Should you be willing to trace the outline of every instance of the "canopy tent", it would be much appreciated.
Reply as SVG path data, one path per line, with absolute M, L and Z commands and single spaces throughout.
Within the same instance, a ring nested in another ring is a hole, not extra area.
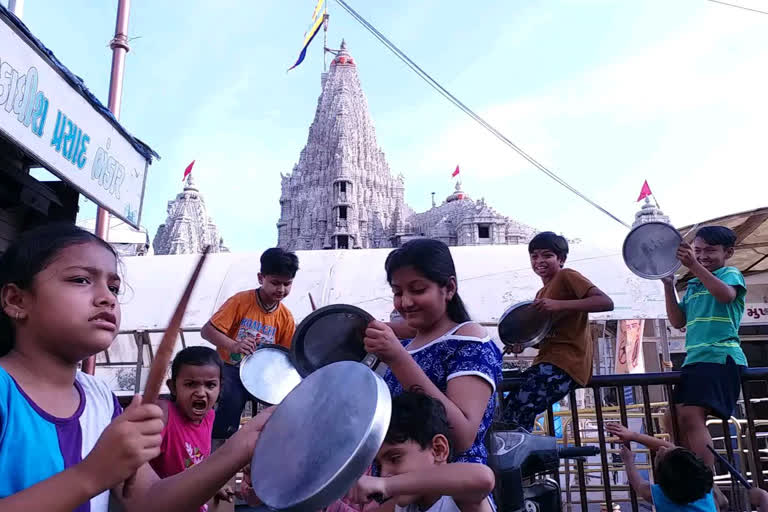
M 300 266 L 291 294 L 284 301 L 298 322 L 312 310 L 307 293 L 312 295 L 317 306 L 338 303 L 347 303 L 363 308 L 379 319 L 388 319 L 393 307 L 391 291 L 384 272 L 384 261 L 390 250 L 386 249 L 344 251 L 298 251 Z M 495 323 L 507 307 L 517 302 L 532 299 L 541 285 L 540 279 L 531 271 L 526 245 L 451 247 L 459 278 L 459 292 L 475 321 Z M 197 260 L 198 255 L 124 257 L 124 270 L 127 287 L 121 301 L 123 310 L 122 331 L 163 329 L 167 323 Z M 591 315 L 594 320 L 607 320 L 638 318 L 666 318 L 661 283 L 638 278 L 627 269 L 620 255 L 603 253 L 576 245 L 573 249 L 566 265 L 583 273 L 614 300 L 615 311 Z M 228 297 L 239 291 L 258 287 L 259 253 L 219 253 L 210 255 L 191 298 L 182 326 L 191 329 L 202 327 Z

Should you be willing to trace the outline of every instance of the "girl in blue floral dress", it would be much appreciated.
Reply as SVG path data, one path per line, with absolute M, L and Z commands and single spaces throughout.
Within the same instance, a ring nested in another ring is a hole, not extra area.
M 457 280 L 454 264 L 448 247 L 440 241 L 427 239 L 415 239 L 390 253 L 385 264 L 386 274 L 394 294 L 394 308 L 417 334 L 411 339 L 399 340 L 390 327 L 383 322 L 372 321 L 366 332 L 365 345 L 367 351 L 374 354 L 388 366 L 384 378 L 393 396 L 415 387 L 441 401 L 445 407 L 453 433 L 454 461 L 487 463 L 487 453 L 482 440 L 491 424 L 496 402 L 495 388 L 501 377 L 501 353 L 483 327 L 471 321 L 464 305 L 457 292 Z

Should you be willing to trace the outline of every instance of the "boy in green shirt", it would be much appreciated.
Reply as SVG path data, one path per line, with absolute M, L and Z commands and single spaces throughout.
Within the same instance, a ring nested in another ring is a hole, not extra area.
M 748 365 L 741 347 L 738 332 L 745 305 L 746 285 L 740 270 L 725 265 L 726 260 L 733 255 L 736 235 L 731 229 L 720 226 L 709 226 L 699 229 L 692 244 L 682 243 L 676 255 L 695 277 L 689 281 L 683 299 L 678 303 L 672 276 L 663 280 L 664 284 L 667 314 L 670 324 L 677 329 L 686 328 L 686 357 L 681 372 L 681 382 L 675 389 L 673 400 L 676 405 L 681 437 L 679 443 L 691 450 L 709 466 L 714 467 L 714 458 L 706 447 L 713 442 L 705 423 L 709 414 L 726 419 L 731 416 L 740 393 L 742 369 Z

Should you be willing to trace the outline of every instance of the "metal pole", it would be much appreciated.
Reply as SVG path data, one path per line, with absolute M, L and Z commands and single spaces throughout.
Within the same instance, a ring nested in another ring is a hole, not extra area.
M 118 8 L 115 32 L 114 38 L 110 41 L 110 47 L 113 51 L 108 106 L 115 118 L 119 120 L 120 115 L 125 59 L 126 54 L 130 50 L 127 37 L 130 5 L 130 0 L 118 0 Z M 108 240 L 109 213 L 99 206 L 97 213 L 95 234 L 106 241 Z
M 24 0 L 9 0 L 8 5 L 8 10 L 14 14 L 17 18 L 21 19 L 23 15 L 24 4 Z
M 657 327 L 661 341 L 662 356 L 663 362 L 662 360 L 661 371 L 664 372 L 671 370 L 665 366 L 665 363 L 671 362 L 671 359 L 669 343 L 666 326 L 666 320 L 662 319 L 657 319 Z
M 118 0 L 117 18 L 114 37 L 110 43 L 110 47 L 113 52 L 108 103 L 108 108 L 119 121 L 121 105 L 125 57 L 129 50 L 127 33 L 130 7 L 130 0 Z M 98 207 L 96 219 L 95 234 L 104 240 L 108 241 L 109 213 L 104 208 Z M 93 374 L 95 370 L 95 356 L 90 356 L 83 364 L 83 372 Z

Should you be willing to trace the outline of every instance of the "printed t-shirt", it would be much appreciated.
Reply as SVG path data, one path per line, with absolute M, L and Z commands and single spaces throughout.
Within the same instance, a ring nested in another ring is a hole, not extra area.
M 496 385 L 501 380 L 502 358 L 499 349 L 490 337 L 480 338 L 453 334 L 464 324 L 460 324 L 444 335 L 421 347 L 412 350 L 408 349 L 411 339 L 401 340 L 403 345 L 422 370 L 438 389 L 445 393 L 450 379 L 465 376 L 476 376 L 487 382 L 493 391 L 490 396 L 473 445 L 466 452 L 454 455 L 453 462 L 487 462 L 487 451 L 483 441 L 486 433 L 491 425 L 496 404 Z M 390 390 L 391 394 L 395 396 L 403 392 L 403 387 L 388 367 L 384 375 L 384 379 Z
M 572 379 L 584 387 L 592 376 L 593 345 L 589 329 L 587 312 L 570 312 L 556 313 L 554 322 L 550 332 L 541 343 L 538 355 L 533 364 L 548 363 L 558 367 L 570 375 Z M 581 274 L 573 269 L 564 268 L 560 270 L 536 295 L 537 300 L 545 298 L 556 300 L 576 300 L 585 298 L 590 289 L 594 288 L 594 284 Z
M 248 335 L 255 337 L 260 334 L 260 343 L 274 343 L 289 349 L 295 328 L 295 324 L 291 312 L 281 302 L 273 312 L 266 312 L 259 303 L 255 290 L 246 290 L 238 293 L 229 298 L 214 315 L 210 321 L 213 326 L 231 339 L 242 342 Z M 218 351 L 225 363 L 237 366 L 242 359 L 242 354 L 232 354 L 219 347 Z
M 0 498 L 4 498 L 21 491 L 78 464 L 90 453 L 104 430 L 123 410 L 107 384 L 97 378 L 77 371 L 74 385 L 80 397 L 80 405 L 70 418 L 57 418 L 44 411 L 25 393 L 5 370 L 0 367 L 0 476 Z M 109 491 L 105 491 L 77 507 L 74 512 L 108 512 Z
M 686 317 L 686 357 L 683 366 L 695 363 L 710 363 L 725 364 L 728 356 L 731 356 L 737 365 L 747 366 L 747 361 L 740 344 L 738 332 L 745 306 L 746 285 L 743 276 L 739 270 L 733 267 L 722 267 L 713 272 L 713 275 L 725 283 L 736 288 L 736 298 L 728 303 L 719 303 L 698 278 L 691 279 L 688 283 L 685 295 L 679 304 Z
M 164 478 L 177 474 L 201 462 L 211 454 L 211 437 L 215 411 L 210 409 L 199 425 L 185 417 L 174 402 L 167 401 L 168 418 L 162 432 L 161 454 L 150 462 L 151 467 L 155 470 L 159 477 Z M 206 504 L 200 508 L 200 512 L 205 512 L 209 509 Z

